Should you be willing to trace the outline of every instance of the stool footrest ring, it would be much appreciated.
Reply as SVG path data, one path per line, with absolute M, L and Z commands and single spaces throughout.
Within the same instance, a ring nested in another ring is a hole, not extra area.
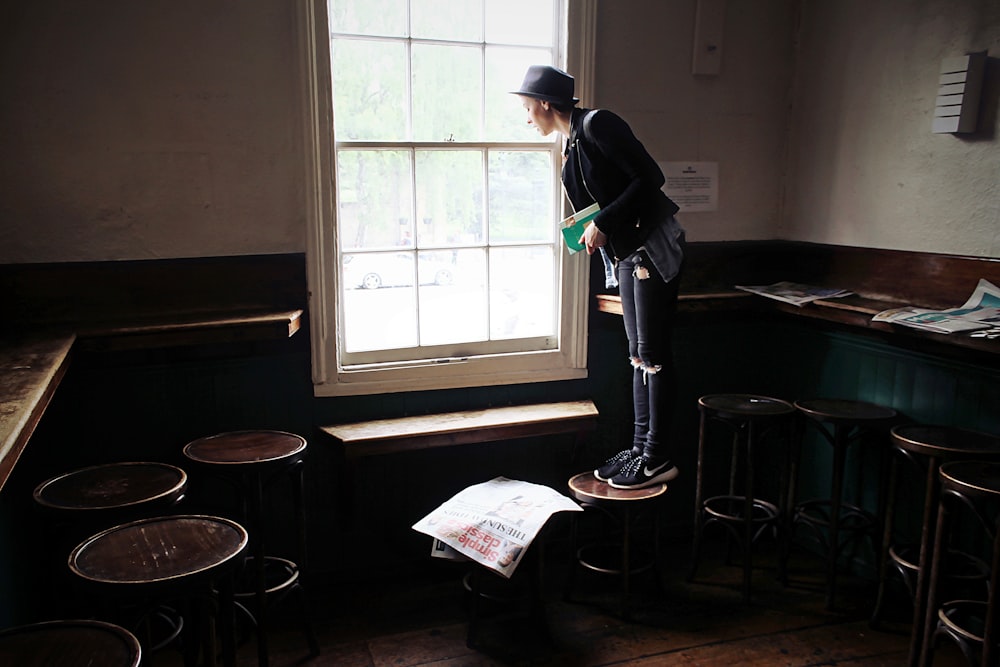
M 749 501 L 746 496 L 723 495 L 708 498 L 703 501 L 702 509 L 715 520 L 743 523 L 744 519 L 745 504 Z M 776 521 L 780 514 L 778 507 L 773 503 L 755 498 L 748 498 L 752 505 L 752 516 L 751 520 L 755 523 L 770 523 Z
M 266 556 L 264 560 L 265 580 L 266 584 L 265 595 L 271 595 L 289 589 L 297 583 L 300 573 L 297 564 L 289 560 L 271 556 Z M 249 598 L 256 595 L 256 590 L 252 588 L 250 580 L 240 581 L 233 597 L 240 598 Z M 244 577 L 253 578 L 255 570 L 254 556 L 246 558 L 244 569 Z
M 944 603 L 938 610 L 939 628 L 943 628 L 948 632 L 970 641 L 982 643 L 985 629 L 985 619 L 987 612 L 987 603 L 983 601 L 965 600 L 954 600 Z
M 610 542 L 584 545 L 577 550 L 577 559 L 580 565 L 589 570 L 605 574 L 616 575 L 624 574 L 621 559 L 621 546 Z M 654 558 L 649 555 L 644 557 L 635 564 L 629 563 L 628 569 L 630 576 L 648 571 L 654 567 Z M 614 563 L 614 565 L 602 564 L 600 560 L 606 563 Z M 595 554 L 599 551 L 605 554 Z
M 815 527 L 829 527 L 831 522 L 829 509 L 832 503 L 828 500 L 809 500 L 796 505 L 793 517 L 793 523 L 803 523 Z M 840 530 L 855 531 L 871 530 L 879 523 L 873 513 L 856 506 L 842 503 L 840 517 Z

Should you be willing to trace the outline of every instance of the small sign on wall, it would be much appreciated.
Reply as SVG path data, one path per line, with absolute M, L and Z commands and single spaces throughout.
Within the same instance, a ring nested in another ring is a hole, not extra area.
M 665 177 L 665 183 L 662 189 L 680 208 L 680 213 L 717 211 L 718 205 L 718 162 L 660 162 L 659 165 Z

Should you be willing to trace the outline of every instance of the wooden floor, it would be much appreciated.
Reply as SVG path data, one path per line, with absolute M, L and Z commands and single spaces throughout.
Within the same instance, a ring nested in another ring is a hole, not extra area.
M 907 611 L 897 604 L 880 632 L 870 629 L 868 619 L 874 585 L 845 575 L 841 582 L 841 594 L 836 611 L 826 611 L 820 585 L 821 563 L 809 556 L 795 560 L 788 588 L 777 583 L 771 563 L 763 562 L 755 572 L 753 603 L 744 606 L 739 591 L 741 567 L 725 564 L 720 556 L 707 555 L 694 583 L 686 582 L 688 548 L 671 549 L 662 572 L 662 586 L 657 590 L 651 572 L 637 579 L 631 619 L 624 619 L 614 611 L 617 589 L 607 576 L 590 573 L 576 581 L 574 602 L 563 600 L 568 560 L 558 554 L 546 558 L 543 621 L 532 620 L 526 613 L 510 612 L 484 617 L 474 649 L 467 646 L 468 612 L 462 578 L 467 566 L 434 560 L 422 574 L 341 592 L 315 591 L 313 618 L 323 652 L 310 659 L 304 637 L 294 624 L 293 609 L 286 611 L 271 634 L 271 666 L 402 667 L 429 665 L 441 667 L 504 665 L 627 666 L 678 665 L 719 666 L 893 666 L 906 664 L 908 644 Z M 934 665 L 962 665 L 958 652 L 948 645 L 941 647 Z M 251 640 L 240 648 L 240 665 L 257 665 L 255 644 Z M 165 664 L 158 655 L 150 664 Z

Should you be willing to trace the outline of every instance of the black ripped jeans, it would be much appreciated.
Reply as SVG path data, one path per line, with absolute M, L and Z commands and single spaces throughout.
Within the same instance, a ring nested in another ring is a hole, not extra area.
M 633 368 L 632 386 L 634 410 L 633 450 L 648 456 L 671 458 L 672 452 L 668 441 L 677 391 L 672 346 L 672 335 L 675 322 L 680 275 L 665 283 L 643 249 L 618 262 L 617 271 L 625 326 L 628 339 L 630 361 Z

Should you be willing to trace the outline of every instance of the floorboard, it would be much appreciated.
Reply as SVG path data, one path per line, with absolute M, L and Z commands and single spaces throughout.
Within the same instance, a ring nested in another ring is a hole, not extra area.
M 887 667 L 907 664 L 909 608 L 904 599 L 888 611 L 880 630 L 870 629 L 868 620 L 875 584 L 846 574 L 840 578 L 837 609 L 827 612 L 822 584 L 823 562 L 809 555 L 794 558 L 788 587 L 777 582 L 772 559 L 765 553 L 755 560 L 752 602 L 744 605 L 740 592 L 741 566 L 726 563 L 721 554 L 706 553 L 694 582 L 687 582 L 688 546 L 669 548 L 657 582 L 652 572 L 637 577 L 631 613 L 627 619 L 617 612 L 617 587 L 609 577 L 592 573 L 577 577 L 570 600 L 565 599 L 569 558 L 555 550 L 545 558 L 542 620 L 533 619 L 522 606 L 485 609 L 473 649 L 467 645 L 469 606 L 463 581 L 468 565 L 435 561 L 418 574 L 358 585 L 318 585 L 312 592 L 313 620 L 322 648 L 320 656 L 310 657 L 293 609 L 283 610 L 270 634 L 272 667 L 371 667 L 602 666 L 649 667 L 662 665 L 721 666 L 818 666 Z M 934 664 L 939 667 L 965 664 L 949 645 L 941 647 Z M 252 638 L 239 648 L 239 665 L 256 665 L 256 648 Z M 171 665 L 171 656 L 157 655 L 148 665 Z

